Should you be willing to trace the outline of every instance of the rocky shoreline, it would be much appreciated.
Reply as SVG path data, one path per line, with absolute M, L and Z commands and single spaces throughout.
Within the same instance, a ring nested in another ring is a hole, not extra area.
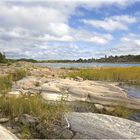
M 18 124 L 32 125 L 30 126 L 36 129 L 37 134 L 32 134 L 35 136 L 32 138 L 48 138 L 71 139 L 80 139 L 84 138 L 85 139 L 89 138 L 94 139 L 105 139 L 109 138 L 113 139 L 120 138 L 122 139 L 127 138 L 140 138 L 140 123 L 121 118 L 100 114 L 90 112 L 96 112 L 90 110 L 100 110 L 104 111 L 111 112 L 115 110 L 114 106 L 121 105 L 131 109 L 140 110 L 140 99 L 133 98 L 128 96 L 123 89 L 117 86 L 118 83 L 96 81 L 84 80 L 78 76 L 76 79 L 68 78 L 61 78 L 61 73 L 66 73 L 68 70 L 45 68 L 36 67 L 31 63 L 21 63 L 15 64 L 6 68 L 6 66 L 0 69 L 0 73 L 6 75 L 8 71 L 13 70 L 16 68 L 24 69 L 28 70 L 30 74 L 22 79 L 14 82 L 11 91 L 4 96 L 9 97 L 20 97 L 24 95 L 32 96 L 39 95 L 48 102 L 58 102 L 63 100 L 75 109 L 66 114 L 59 125 L 54 125 L 52 128 L 53 130 L 50 136 L 46 131 L 46 126 L 44 127 L 39 121 L 38 123 L 38 118 L 34 118 L 28 114 L 23 114 L 20 118 L 16 118 L 12 124 L 10 119 L 1 117 L 0 119 L 0 123 L 16 135 L 14 135 L 5 130 L 1 125 L 0 130 L 0 138 L 3 139 L 7 138 L 12 139 L 21 138 L 20 134 L 21 130 Z M 81 103 L 78 107 L 79 102 L 84 102 L 90 103 L 90 109 L 84 104 L 82 109 Z M 16 127 L 12 126 L 15 125 Z
M 85 101 L 98 104 L 105 105 L 105 106 L 122 104 L 129 108 L 134 109 L 140 109 L 140 99 L 138 99 L 131 97 L 127 96 L 127 94 L 122 89 L 117 86 L 117 83 L 101 82 L 93 81 L 78 79 L 77 80 L 66 78 L 67 79 L 55 78 L 49 78 L 41 77 L 29 76 L 27 77 L 22 79 L 16 82 L 15 83 L 12 88 L 12 91 L 7 94 L 7 96 L 14 95 L 20 96 L 20 94 L 39 94 L 41 95 L 43 99 L 48 100 L 55 101 L 59 101 L 63 98 L 67 101 Z

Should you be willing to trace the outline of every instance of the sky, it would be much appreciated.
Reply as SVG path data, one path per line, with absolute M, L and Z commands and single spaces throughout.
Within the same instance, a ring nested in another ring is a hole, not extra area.
M 98 58 L 111 55 L 127 55 L 129 54 L 140 55 L 140 0 L 0 0 L 0 52 L 4 52 L 8 58 L 18 59 L 19 58 L 30 58 L 39 60 L 62 59 L 68 59 L 91 58 Z

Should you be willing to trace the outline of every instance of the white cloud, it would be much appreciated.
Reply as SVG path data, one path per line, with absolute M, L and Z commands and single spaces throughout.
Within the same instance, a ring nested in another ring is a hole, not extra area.
M 85 24 L 87 24 L 97 28 L 101 28 L 108 31 L 121 30 L 126 30 L 128 29 L 128 25 L 136 22 L 136 18 L 135 17 L 131 17 L 127 15 L 123 15 L 119 16 L 116 16 L 108 17 L 102 20 L 84 20 L 86 19 L 82 20 Z
M 116 5 L 120 7 L 124 7 L 130 4 L 133 0 L 74 0 L 70 1 L 66 0 L 61 1 L 55 0 L 44 0 L 40 1 L 36 0 L 20 0 L 22 1 L 14 0 L 1 0 L 0 5 L 0 51 L 3 51 L 7 53 L 9 57 L 33 57 L 41 59 L 52 58 L 69 58 L 76 57 L 87 56 L 91 51 L 85 49 L 81 50 L 81 48 L 76 44 L 77 42 L 92 43 L 91 45 L 105 45 L 110 42 L 114 37 L 110 34 L 105 34 L 97 33 L 80 29 L 75 29 L 69 26 L 69 20 L 72 14 L 76 14 L 75 9 L 79 6 L 86 8 L 100 8 L 105 5 Z M 117 17 L 111 20 L 119 21 L 124 24 L 124 27 L 121 28 L 126 28 L 125 24 L 129 24 L 135 22 L 128 17 Z M 56 43 L 56 47 L 48 45 L 48 42 L 65 42 L 70 43 L 67 45 L 59 45 Z M 119 24 L 118 26 L 116 22 L 115 28 L 118 28 Z M 113 27 L 110 26 L 111 30 L 113 30 Z M 139 43 L 139 41 L 136 42 Z
M 131 34 L 126 35 L 119 40 L 122 41 L 111 50 L 112 52 L 112 53 L 124 55 L 129 54 L 135 54 L 139 55 L 140 53 L 140 35 L 136 34 L 135 34 L 129 33 Z
M 76 42 L 85 42 L 94 44 L 99 45 L 104 45 L 110 42 L 113 38 L 114 37 L 110 34 L 101 34 L 93 32 L 91 32 L 83 30 L 77 30 L 71 29 L 69 35 L 65 35 L 61 37 L 57 37 L 51 36 L 47 34 L 43 36 L 39 37 L 39 40 L 46 41 L 61 41 Z

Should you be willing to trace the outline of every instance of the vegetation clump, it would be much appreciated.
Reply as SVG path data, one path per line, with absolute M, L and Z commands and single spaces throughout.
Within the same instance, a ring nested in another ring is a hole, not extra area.
M 76 78 L 77 76 L 83 78 L 83 79 L 94 80 L 110 81 L 117 82 L 122 82 L 134 84 L 140 84 L 140 67 L 102 67 L 100 68 L 93 68 L 74 70 L 70 72 L 65 76 L 69 77 Z
M 68 106 L 71 106 L 69 107 L 71 111 L 78 112 L 88 112 L 97 113 L 109 115 L 123 118 L 129 118 L 130 115 L 134 113 L 134 110 L 129 109 L 124 106 L 126 105 L 120 104 L 119 104 L 115 106 L 103 106 L 102 104 L 102 109 L 98 109 L 95 105 L 96 104 L 88 102 L 82 101 L 76 101 L 78 102 L 74 102 Z
M 26 74 L 28 74 L 26 70 L 19 69 L 15 69 L 14 71 L 9 73 L 10 78 L 11 76 L 12 81 L 17 81 L 21 79 L 26 76 L 28 75 Z
M 8 97 L 4 96 L 0 97 L 0 109 L 3 115 L 4 116 L 9 117 L 11 121 L 12 122 L 14 123 L 15 118 L 19 118 L 24 114 L 28 114 L 33 117 L 37 118 L 39 120 L 38 123 L 39 123 L 43 126 L 44 124 L 46 131 L 47 129 L 46 133 L 51 133 L 52 126 L 61 123 L 61 120 L 64 114 L 67 110 L 67 109 L 65 106 L 64 101 L 59 102 L 49 103 L 45 101 L 40 97 L 42 96 L 29 96 L 25 95 L 27 96 L 21 96 L 17 98 L 15 97 Z M 22 130 L 22 133 L 21 131 L 22 138 L 32 138 L 34 137 L 32 132 L 38 133 L 35 126 L 30 127 L 29 125 L 23 124 L 18 124 Z
M 0 94 L 4 94 L 11 90 L 12 86 L 12 81 L 17 81 L 21 79 L 27 75 L 27 71 L 23 70 L 19 70 L 21 69 L 17 70 L 16 70 L 12 72 L 8 72 L 10 73 L 4 76 L 1 76 L 0 79 Z
M 0 94 L 4 94 L 11 90 L 12 85 L 12 81 L 10 76 L 4 76 L 0 77 Z

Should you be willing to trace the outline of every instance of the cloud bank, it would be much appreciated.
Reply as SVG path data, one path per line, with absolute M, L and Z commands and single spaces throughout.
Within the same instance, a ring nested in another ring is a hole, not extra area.
M 118 49 L 122 53 L 121 46 L 126 45 L 126 50 L 125 52 L 129 53 L 131 48 L 135 48 L 132 46 L 137 46 L 138 50 L 137 53 L 140 52 L 139 48 L 140 48 L 139 38 L 137 38 L 134 34 L 132 38 L 130 35 L 129 26 L 132 26 L 138 22 L 138 18 L 134 15 L 130 15 L 130 13 L 113 15 L 107 16 L 106 17 L 107 13 L 101 15 L 99 14 L 95 19 L 94 14 L 95 13 L 105 7 L 112 7 L 114 6 L 121 11 L 132 5 L 137 1 L 131 0 L 86 0 L 73 0 L 69 3 L 68 0 L 60 0 L 62 1 L 54 0 L 46 0 L 39 1 L 33 0 L 17 1 L 19 0 L 4 1 L 4 0 L 0 2 L 0 51 L 5 52 L 9 58 L 22 58 L 22 57 L 38 59 L 76 59 L 80 57 L 86 58 L 87 57 L 100 57 L 99 53 L 103 52 L 108 53 L 107 50 L 110 50 L 112 45 L 112 52 L 116 54 L 114 50 L 118 45 Z M 118 40 L 120 40 L 118 44 L 111 43 L 116 39 L 114 32 L 116 31 L 125 31 L 126 37 L 121 36 Z M 82 16 L 78 15 L 77 11 L 83 13 Z M 92 16 L 86 16 L 87 13 L 91 14 Z

